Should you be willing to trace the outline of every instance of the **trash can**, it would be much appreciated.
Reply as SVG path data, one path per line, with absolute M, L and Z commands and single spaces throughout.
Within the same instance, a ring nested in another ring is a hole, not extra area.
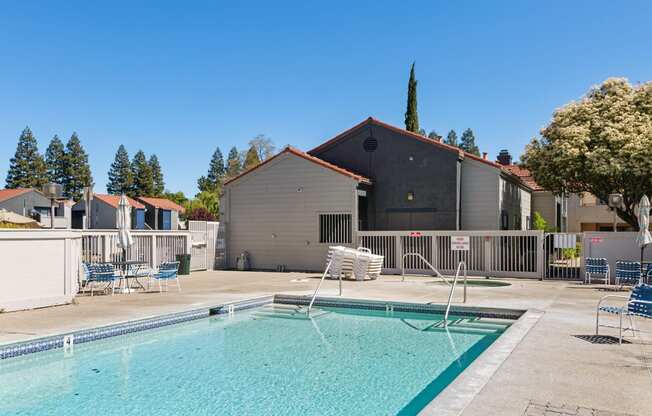
M 180 254 L 176 255 L 176 260 L 179 261 L 179 267 L 178 274 L 181 275 L 189 275 L 190 273 L 190 265 L 191 255 L 189 254 Z

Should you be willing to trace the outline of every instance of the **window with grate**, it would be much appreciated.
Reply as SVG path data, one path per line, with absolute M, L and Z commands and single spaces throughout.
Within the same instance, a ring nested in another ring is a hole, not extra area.
M 319 214 L 319 242 L 322 243 L 350 244 L 352 241 L 352 218 L 351 214 L 346 214 L 339 213 L 335 214 Z

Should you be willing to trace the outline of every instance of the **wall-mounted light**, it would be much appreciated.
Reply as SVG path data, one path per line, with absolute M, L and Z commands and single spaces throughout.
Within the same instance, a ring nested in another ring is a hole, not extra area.
M 407 200 L 409 201 L 413 201 L 414 199 L 414 193 L 411 191 L 410 190 L 407 194 Z
M 304 190 L 303 189 L 302 187 L 298 187 L 297 190 L 298 193 L 300 193 Z
M 409 157 L 409 161 L 414 161 L 414 158 L 411 154 Z

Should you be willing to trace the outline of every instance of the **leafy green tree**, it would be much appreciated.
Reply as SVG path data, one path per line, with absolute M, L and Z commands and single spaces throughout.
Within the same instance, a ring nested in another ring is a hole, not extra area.
M 16 151 L 14 157 L 10 159 L 10 165 L 6 179 L 6 188 L 41 188 L 48 180 L 47 170 L 45 162 L 43 158 L 39 153 L 36 139 L 29 128 L 30 127 L 26 127 L 19 137 Z
M 635 208 L 643 194 L 652 195 L 652 82 L 633 86 L 624 78 L 610 78 L 600 85 L 591 89 L 583 99 L 572 102 L 554 112 L 551 123 L 541 131 L 541 138 L 535 138 L 527 147 L 522 160 L 526 168 L 530 170 L 538 184 L 556 194 L 589 192 L 602 200 L 608 200 L 609 193 L 622 193 L 624 201 L 623 206 L 616 209 L 618 216 L 634 227 L 638 226 Z
M 415 64 L 413 63 L 410 71 L 410 75 L 408 83 L 408 88 L 407 109 L 405 115 L 405 122 L 406 130 L 417 133 L 420 131 L 419 124 L 417 109 L 417 81 L 415 77 Z
M 254 167 L 259 164 L 260 164 L 261 161 L 257 151 L 255 147 L 251 146 L 253 147 L 250 147 L 246 154 L 243 168 L 246 170 Z
M 148 162 L 151 170 L 152 175 L 153 187 L 153 192 L 152 196 L 158 197 L 162 195 L 164 191 L 165 186 L 164 179 L 161 167 L 157 157 L 154 153 L 150 157 Z
M 179 205 L 184 206 L 188 201 L 188 199 L 182 191 L 174 192 L 172 192 L 167 190 L 163 193 L 163 197 L 176 203 Z
M 549 227 L 546 221 L 541 214 L 537 211 L 535 211 L 532 217 L 532 226 L 534 230 L 536 230 L 549 231 Z
M 241 172 L 242 168 L 240 160 L 240 155 L 236 147 L 232 147 L 228 154 L 227 163 L 227 170 L 226 175 L 230 178 L 237 176 Z
M 276 148 L 272 140 L 263 134 L 259 134 L 248 142 L 250 148 L 254 147 L 261 161 L 268 159 L 274 155 Z
M 66 145 L 65 155 L 64 182 L 63 184 L 65 197 L 75 200 L 81 199 L 84 187 L 92 186 L 93 180 L 91 171 L 88 160 L 88 156 L 83 147 L 77 134 L 73 133 Z
M 65 164 L 66 162 L 65 147 L 63 143 L 56 134 L 54 136 L 45 152 L 45 161 L 47 169 L 48 179 L 51 182 L 62 184 L 65 182 Z
M 450 130 L 444 142 L 449 145 L 457 147 L 459 146 L 456 132 L 454 130 Z
M 132 174 L 134 179 L 131 193 L 133 197 L 146 196 L 154 196 L 154 184 L 151 166 L 148 163 L 145 153 L 140 149 L 135 155 L 131 164 Z
M 217 191 L 220 187 L 223 179 L 226 173 L 226 170 L 223 156 L 218 146 L 211 159 L 208 172 L 206 176 L 203 176 L 198 179 L 198 188 L 202 191 Z
M 478 147 L 475 142 L 475 138 L 473 132 L 469 127 L 463 133 L 461 137 L 461 142 L 459 147 L 466 152 L 480 157 L 480 152 Z
M 434 130 L 432 130 L 429 134 L 428 132 L 428 137 L 433 140 L 440 140 L 441 138 L 441 136 Z
M 113 162 L 108 173 L 107 193 L 116 195 L 123 193 L 131 195 L 133 187 L 133 176 L 131 168 L 131 164 L 128 153 L 124 145 L 120 145 L 117 151 Z
M 196 197 L 185 204 L 186 216 L 189 219 L 196 219 L 201 211 L 204 210 L 212 215 L 216 220 L 219 216 L 219 196 L 214 192 L 200 192 Z

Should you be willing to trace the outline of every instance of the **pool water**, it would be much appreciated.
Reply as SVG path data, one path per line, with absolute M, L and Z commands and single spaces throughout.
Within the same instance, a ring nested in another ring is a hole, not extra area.
M 0 364 L 0 415 L 66 415 L 83 414 L 112 415 L 334 415 L 411 415 L 417 413 L 440 392 L 506 329 L 510 322 L 475 318 L 451 318 L 455 322 L 445 330 L 441 315 L 334 308 L 314 309 L 310 320 L 296 305 L 270 305 L 237 313 L 232 317 L 221 315 L 143 332 L 75 345 L 72 354 L 60 349 L 4 360 Z

